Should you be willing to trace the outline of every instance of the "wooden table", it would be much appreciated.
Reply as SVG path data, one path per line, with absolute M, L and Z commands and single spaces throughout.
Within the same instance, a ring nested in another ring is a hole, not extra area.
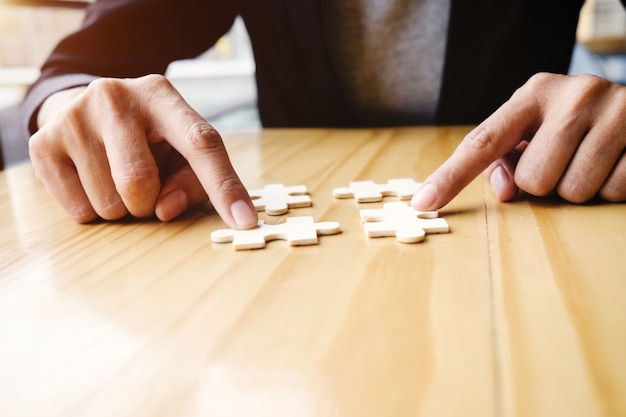
M 0 175 L 0 416 L 114 416 L 118 417 L 249 416 L 394 416 L 626 416 L 626 205 L 602 204 L 580 206 L 527 197 L 506 205 L 496 201 L 484 179 L 478 178 L 440 213 L 450 224 L 451 234 L 430 235 L 420 244 L 401 244 L 393 238 L 367 239 L 362 231 L 357 209 L 379 207 L 331 198 L 331 190 L 352 180 L 369 179 L 379 182 L 402 177 L 424 178 L 449 155 L 469 127 L 364 130 L 267 130 L 226 134 L 225 140 L 233 161 L 246 185 L 253 189 L 269 183 L 307 184 L 314 207 L 292 210 L 291 215 L 311 215 L 320 221 L 340 221 L 342 234 L 322 237 L 318 246 L 290 247 L 283 241 L 270 242 L 264 250 L 234 251 L 229 244 L 211 244 L 210 232 L 225 225 L 209 209 L 197 210 L 174 222 L 134 221 L 80 225 L 73 223 L 48 196 L 28 165 L 11 168 Z M 285 221 L 280 217 L 266 220 L 271 223 Z

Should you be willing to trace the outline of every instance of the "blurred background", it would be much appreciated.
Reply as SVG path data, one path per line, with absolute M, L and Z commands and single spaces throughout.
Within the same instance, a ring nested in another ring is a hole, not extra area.
M 58 41 L 79 27 L 85 8 L 92 0 L 0 0 L 0 149 L 4 167 L 28 159 L 26 138 L 20 137 L 17 116 L 17 108 L 27 88 L 38 77 L 38 69 Z M 256 93 L 254 79 L 254 64 L 249 41 L 243 22 L 238 19 L 229 34 L 220 40 L 215 47 L 196 59 L 174 62 L 168 69 L 167 76 L 190 104 L 220 131 L 260 127 L 256 103 Z M 626 14 L 619 0 L 587 0 L 581 14 L 578 35 L 578 41 L 570 70 L 571 74 L 595 74 L 626 85 Z

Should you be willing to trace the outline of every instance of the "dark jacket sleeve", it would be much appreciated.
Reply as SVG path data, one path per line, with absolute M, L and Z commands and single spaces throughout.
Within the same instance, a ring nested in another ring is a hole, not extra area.
M 40 77 L 30 88 L 21 107 L 22 126 L 31 134 L 36 130 L 35 121 L 36 112 L 43 101 L 54 92 L 75 86 L 87 84 L 94 79 L 100 77 L 131 78 L 153 73 L 164 73 L 169 63 L 178 59 L 193 58 L 211 47 L 231 26 L 236 15 L 228 0 L 99 0 L 88 8 L 81 28 L 61 41 L 53 51 L 42 67 Z
M 442 86 L 437 116 L 438 124 L 477 124 L 490 115 L 533 75 L 540 72 L 567 74 L 576 37 L 576 30 L 583 0 L 508 0 L 504 2 L 471 2 L 461 0 L 452 2 L 448 34 L 448 41 Z

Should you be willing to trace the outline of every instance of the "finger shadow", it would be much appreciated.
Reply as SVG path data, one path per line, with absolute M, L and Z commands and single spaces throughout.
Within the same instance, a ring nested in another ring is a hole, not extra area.
M 566 206 L 588 207 L 612 205 L 613 203 L 607 201 L 597 196 L 583 203 L 577 203 L 571 202 L 561 197 L 557 194 L 552 194 L 545 196 L 536 196 L 521 191 L 512 202 L 526 202 L 538 206 L 550 208 L 556 208 Z
M 98 218 L 88 223 L 85 223 L 86 226 L 93 225 L 111 224 L 112 225 L 127 225 L 150 224 L 173 223 L 188 221 L 194 221 L 209 216 L 218 216 L 217 212 L 209 202 L 190 208 L 175 218 L 167 222 L 163 222 L 154 215 L 141 218 L 135 217 L 130 214 L 122 218 L 113 220 L 107 220 L 100 218 Z

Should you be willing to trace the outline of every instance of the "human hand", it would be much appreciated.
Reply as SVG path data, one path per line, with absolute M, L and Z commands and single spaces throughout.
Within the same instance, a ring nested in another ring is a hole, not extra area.
M 483 171 L 490 180 L 495 195 L 502 201 L 512 200 L 520 190 L 536 196 L 544 196 L 554 193 L 573 203 L 583 203 L 596 196 L 611 202 L 622 202 L 626 200 L 626 88 L 595 76 L 568 76 L 542 73 L 534 76 L 494 113 L 466 136 L 450 158 L 425 180 L 423 185 L 413 197 L 412 206 L 418 209 L 431 210 L 443 207 L 479 174 Z
M 29 143 L 31 160 L 36 173 L 50 193 L 76 222 L 91 222 L 99 217 L 108 220 L 118 219 L 130 214 L 139 218 L 155 215 L 162 221 L 171 220 L 190 207 L 210 200 L 218 213 L 229 226 L 236 228 L 251 228 L 257 224 L 257 215 L 246 190 L 232 167 L 219 133 L 190 107 L 168 81 L 159 74 L 133 79 L 98 79 L 88 86 L 57 93 L 46 100 L 38 117 L 39 131 L 32 136 Z

